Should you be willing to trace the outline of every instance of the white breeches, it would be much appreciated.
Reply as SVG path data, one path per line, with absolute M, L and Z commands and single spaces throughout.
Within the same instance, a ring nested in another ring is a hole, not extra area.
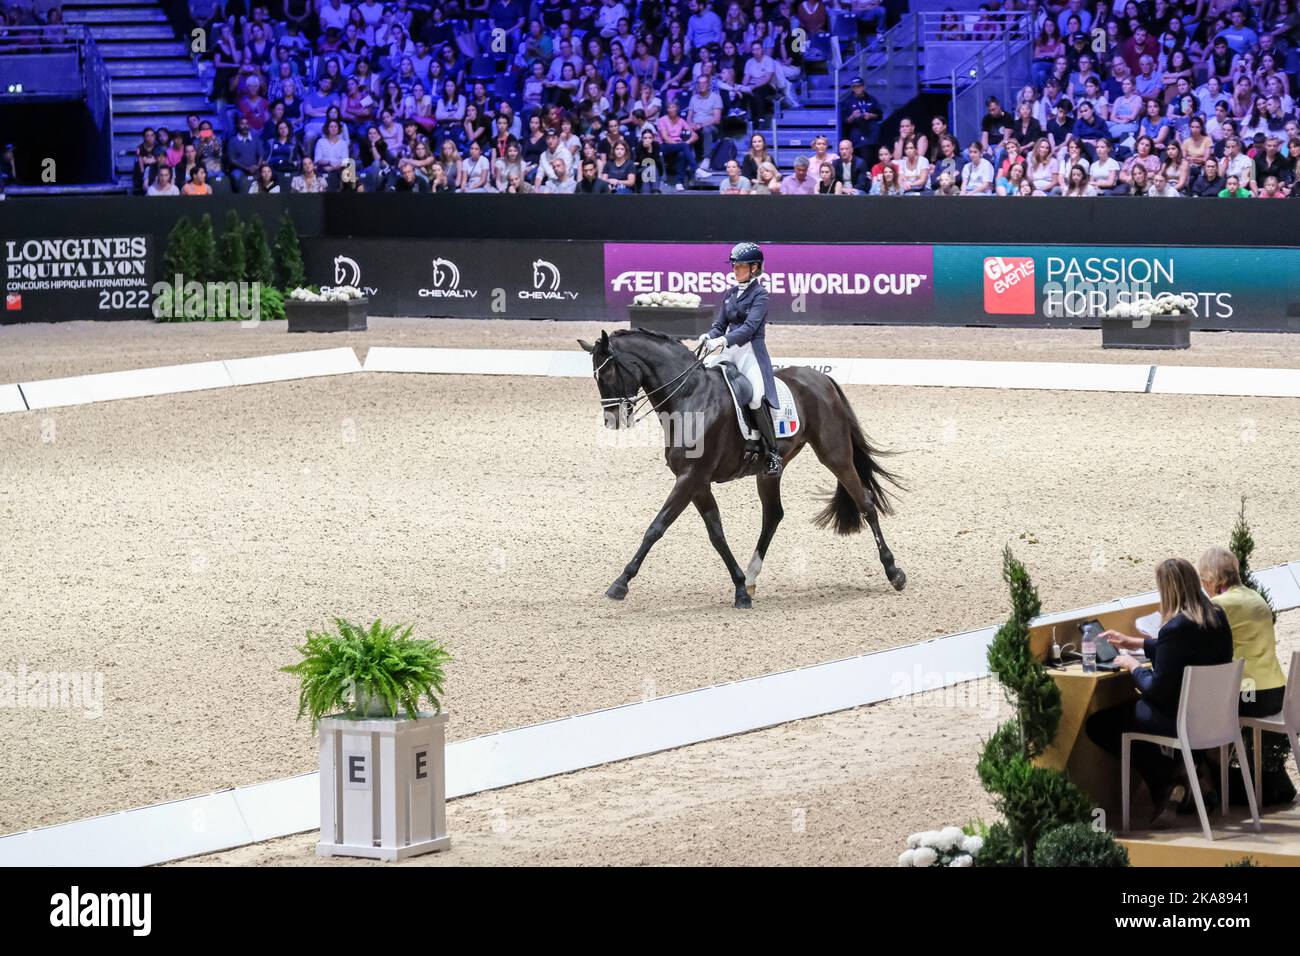
M 764 400 L 765 394 L 762 370 L 754 354 L 751 344 L 747 342 L 742 345 L 725 347 L 721 352 L 710 355 L 705 361 L 705 367 L 713 367 L 724 361 L 730 361 L 748 379 L 752 386 L 752 396 L 748 406 L 752 409 L 759 409 Z

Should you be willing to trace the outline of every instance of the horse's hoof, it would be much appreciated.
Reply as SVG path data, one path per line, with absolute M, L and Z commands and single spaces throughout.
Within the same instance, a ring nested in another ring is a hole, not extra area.
M 750 584 L 745 586 L 745 590 L 747 595 L 752 598 L 755 594 L 756 590 L 756 584 Z
M 896 591 L 902 591 L 906 584 L 906 574 L 900 569 L 896 569 L 894 573 L 889 578 L 892 585 Z
M 748 594 L 738 594 L 736 597 L 734 607 L 737 609 L 752 609 L 752 602 Z
M 616 581 L 609 587 L 605 593 L 608 598 L 616 600 L 623 600 L 626 596 L 628 592 L 628 586 L 624 583 Z

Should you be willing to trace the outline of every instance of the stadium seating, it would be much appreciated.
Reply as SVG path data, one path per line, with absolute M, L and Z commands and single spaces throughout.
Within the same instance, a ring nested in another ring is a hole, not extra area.
M 156 170 L 171 166 L 175 186 L 184 193 L 199 163 L 208 175 L 192 194 L 223 190 L 300 189 L 653 192 L 682 177 L 682 191 L 890 193 L 900 178 L 904 194 L 1289 196 L 1300 139 L 1293 114 L 1300 15 L 1239 3 L 1198 21 L 1192 3 L 1142 1 L 1115 12 L 1108 0 L 1067 0 L 1029 9 L 1024 0 L 913 0 L 798 0 L 573 0 L 564 4 L 508 0 L 362 0 L 304 0 L 300 25 L 254 0 L 71 0 L 3 0 L 6 25 L 75 24 L 89 32 L 110 73 L 113 165 L 123 187 L 156 194 Z M 836 164 L 830 182 L 788 189 L 796 158 L 809 158 L 814 177 L 834 159 L 843 136 L 867 168 L 859 180 Z M 564 178 L 538 161 L 547 147 L 544 131 L 566 120 Z M 876 120 L 844 125 L 854 76 L 863 78 Z M 655 147 L 642 151 L 635 87 L 652 76 L 647 122 Z M 744 162 L 754 133 L 763 135 L 774 172 L 759 183 L 760 156 Z M 579 161 L 586 139 L 596 148 L 597 180 L 584 185 Z M 615 128 L 628 143 L 630 169 L 611 161 Z M 275 145 L 273 112 L 284 99 L 288 140 Z M 559 44 L 572 41 L 573 75 L 565 78 Z M 884 176 L 877 146 L 889 146 L 896 177 Z M 910 157 L 900 132 L 910 122 L 918 153 Z M 497 139 L 496 115 L 508 103 L 507 136 Z M 688 136 L 695 170 L 672 143 Z M 727 158 L 742 164 L 743 182 L 726 177 Z M 145 141 L 146 129 L 165 130 L 176 142 Z M 686 124 L 661 118 L 675 98 Z M 338 108 L 339 129 L 325 130 L 327 106 Z M 693 99 L 699 74 L 709 75 L 709 90 Z M 814 157 L 813 143 L 826 135 L 830 152 Z M 620 68 L 630 94 L 616 103 Z M 947 154 L 934 117 L 954 139 Z M 298 95 L 284 97 L 284 77 L 294 80 Z M 1027 113 L 1017 135 L 1013 128 L 1023 99 Z M 511 141 L 521 150 L 518 162 L 505 155 Z M 1212 155 L 1223 175 L 1204 174 Z M 1107 139 L 1107 155 L 1099 158 L 1096 140 Z M 378 123 L 380 145 L 367 146 Z M 483 157 L 469 156 L 476 138 Z

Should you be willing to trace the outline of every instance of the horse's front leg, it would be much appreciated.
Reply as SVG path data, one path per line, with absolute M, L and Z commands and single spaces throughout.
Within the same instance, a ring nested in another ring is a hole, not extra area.
M 752 606 L 751 599 L 745 588 L 745 574 L 738 564 L 726 541 L 716 500 L 709 486 L 705 485 L 695 496 L 694 502 L 704 521 L 712 544 L 724 561 L 735 589 L 735 608 L 746 609 Z
M 606 596 L 621 601 L 627 594 L 629 582 L 639 571 L 641 564 L 651 548 L 663 535 L 690 502 L 697 492 L 700 480 L 689 474 L 683 474 L 678 476 L 675 484 L 664 504 L 646 531 L 641 545 L 622 573 L 606 591 Z

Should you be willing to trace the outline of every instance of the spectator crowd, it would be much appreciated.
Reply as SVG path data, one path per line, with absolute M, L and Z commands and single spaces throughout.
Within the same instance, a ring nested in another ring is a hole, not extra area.
M 904 118 L 897 136 L 876 144 L 870 96 L 859 87 L 840 104 L 841 126 L 862 163 L 854 173 L 843 169 L 839 192 L 1006 196 L 1113 196 L 1283 198 L 1300 194 L 1295 186 L 1300 135 L 1292 90 L 1300 69 L 1300 13 L 1294 0 L 1116 0 L 1069 0 L 1063 5 L 1005 0 L 966 14 L 944 13 L 942 35 L 953 40 L 995 40 L 1014 20 L 994 14 L 1024 12 L 1031 23 L 1032 63 L 1013 104 L 989 97 L 977 141 L 958 142 L 941 116 L 923 125 Z
M 152 195 L 301 191 L 645 193 L 705 186 L 725 194 L 1108 196 L 1283 198 L 1295 195 L 1300 136 L 1292 87 L 1300 78 L 1300 0 L 988 0 L 979 9 L 945 12 L 939 39 L 996 41 L 1021 12 L 1030 22 L 1032 62 L 1013 103 L 989 97 L 976 141 L 958 141 L 944 116 L 888 118 L 859 77 L 839 105 L 839 122 L 784 174 L 772 154 L 770 119 L 779 103 L 795 105 L 809 39 L 856 19 L 859 40 L 885 28 L 882 0 L 360 0 L 189 0 L 189 14 L 201 34 L 217 121 L 191 114 L 183 129 L 147 129 L 135 153 L 135 190 Z M 4 0 L 3 25 L 62 25 L 56 0 Z
M 217 123 L 192 114 L 184 129 L 147 129 L 137 150 L 136 191 L 154 195 L 290 191 L 643 192 L 678 190 L 727 175 L 729 160 L 749 171 L 756 189 L 763 181 L 759 169 L 737 151 L 748 129 L 768 130 L 776 103 L 795 103 L 792 85 L 802 75 L 804 36 L 825 34 L 832 15 L 857 21 L 865 35 L 880 30 L 884 9 L 879 0 L 450 0 L 430 4 L 412 0 L 277 0 L 274 8 L 254 0 L 189 0 L 189 14 L 206 37 Z

